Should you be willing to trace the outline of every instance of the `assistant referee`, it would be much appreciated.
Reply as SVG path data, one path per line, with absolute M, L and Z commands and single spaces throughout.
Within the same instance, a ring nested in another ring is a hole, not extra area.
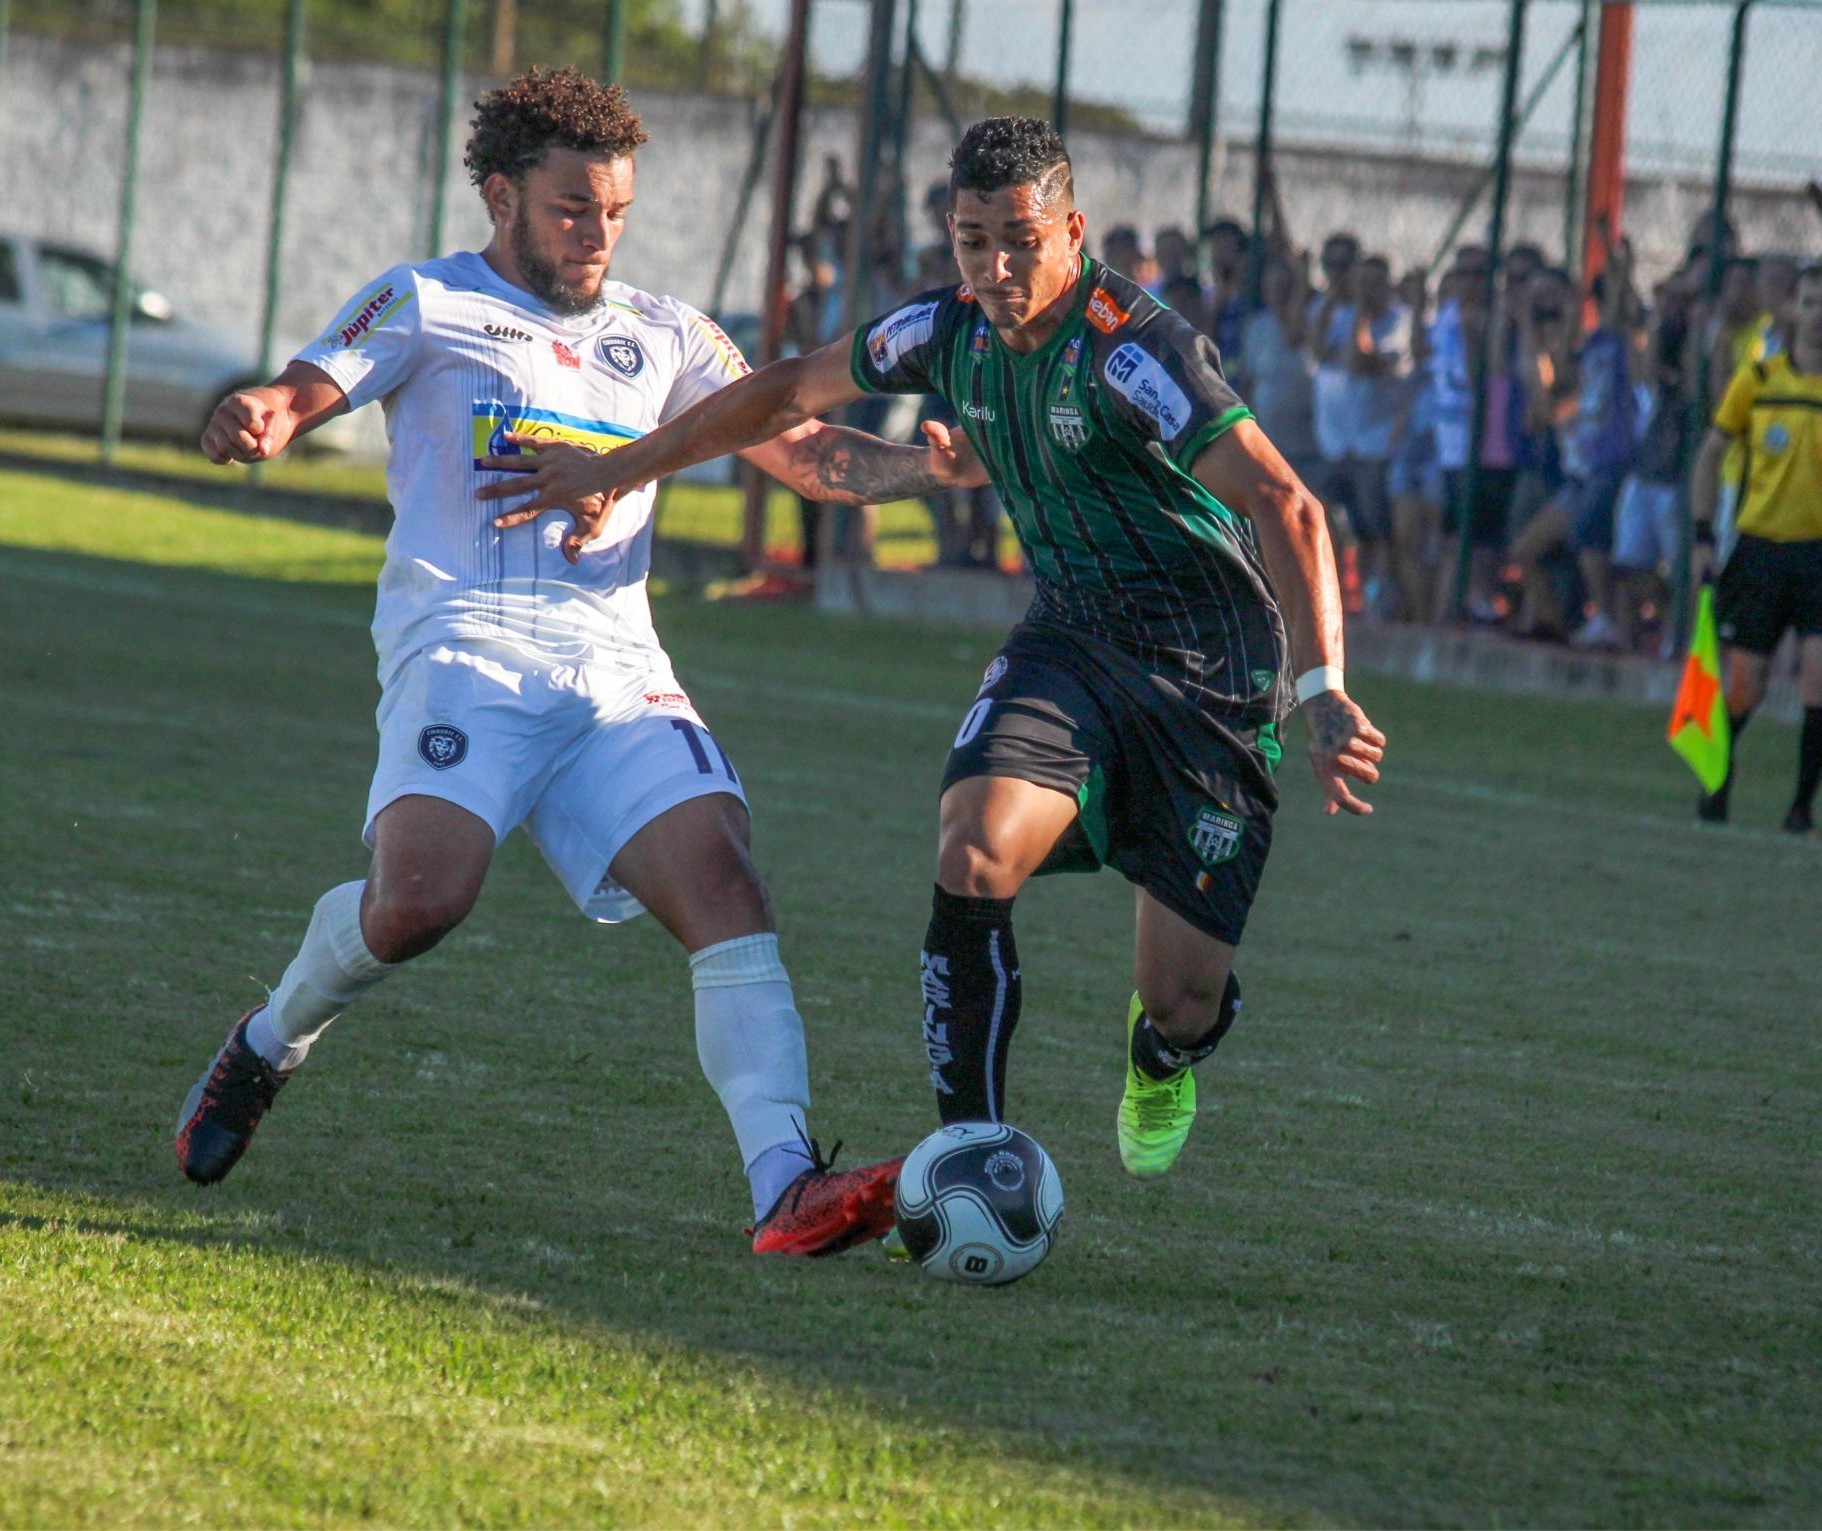
M 1727 389 L 1693 468 L 1690 497 L 1694 542 L 1692 577 L 1698 582 L 1711 576 L 1716 558 L 1715 514 L 1723 458 L 1734 441 L 1744 443 L 1747 463 L 1733 544 L 1716 585 L 1717 629 L 1723 646 L 1726 702 L 1735 745 L 1764 695 L 1772 655 L 1786 631 L 1795 628 L 1800 640 L 1799 686 L 1804 712 L 1796 790 L 1782 827 L 1797 835 L 1813 829 L 1813 805 L 1822 772 L 1822 262 L 1803 269 L 1795 293 L 1794 331 L 1788 351 L 1740 366 Z M 1698 818 L 1714 823 L 1728 819 L 1732 771 L 1719 790 L 1698 800 Z

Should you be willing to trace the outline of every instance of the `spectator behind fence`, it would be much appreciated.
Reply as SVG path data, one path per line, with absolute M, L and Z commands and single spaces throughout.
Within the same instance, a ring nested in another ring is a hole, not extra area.
M 1782 827 L 1803 835 L 1812 830 L 1814 798 L 1822 775 L 1822 265 L 1806 267 L 1796 286 L 1795 312 L 1788 353 L 1746 362 L 1731 380 L 1698 455 L 1690 486 L 1695 548 L 1691 574 L 1698 582 L 1714 568 L 1717 536 L 1716 516 L 1723 459 L 1731 443 L 1745 443 L 1750 472 L 1738 507 L 1737 540 L 1721 571 L 1715 594 L 1716 623 L 1723 646 L 1727 707 L 1736 747 L 1765 691 L 1772 656 L 1787 630 L 1799 634 L 1799 686 L 1804 709 L 1796 790 Z M 1723 821 L 1728 817 L 1732 773 L 1720 789 L 1697 803 L 1701 820 Z
M 1393 296 L 1388 262 L 1380 255 L 1361 260 L 1349 279 L 1326 292 L 1310 338 L 1317 364 L 1315 421 L 1327 496 L 1344 504 L 1352 541 L 1358 546 L 1367 605 L 1375 614 L 1402 606 L 1402 598 L 1390 582 L 1388 468 L 1410 362 L 1410 314 Z
M 1204 231 L 1211 274 L 1208 297 L 1210 320 L 1208 332 L 1225 358 L 1236 356 L 1243 346 L 1242 329 L 1249 310 L 1247 261 L 1248 241 L 1244 227 L 1232 219 L 1219 219 Z
M 1508 289 L 1515 335 L 1513 380 L 1514 455 L 1518 474 L 1509 511 L 1510 553 L 1520 575 L 1519 602 L 1508 628 L 1515 636 L 1561 642 L 1568 635 L 1563 610 L 1564 587 L 1574 583 L 1573 562 L 1562 557 L 1571 518 L 1560 500 L 1564 484 L 1559 427 L 1572 424 L 1575 404 L 1575 350 L 1578 332 L 1576 292 L 1565 271 L 1539 265 Z
M 1313 413 L 1313 387 L 1309 360 L 1305 346 L 1309 308 L 1308 257 L 1306 252 L 1298 263 L 1275 257 L 1264 267 L 1261 308 L 1247 317 L 1233 373 L 1259 424 L 1300 478 L 1310 485 L 1320 482 L 1321 459 L 1317 449 Z

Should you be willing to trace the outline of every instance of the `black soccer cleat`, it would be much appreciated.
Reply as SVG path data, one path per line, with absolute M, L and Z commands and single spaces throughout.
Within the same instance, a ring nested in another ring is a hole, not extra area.
M 206 1185 L 222 1181 L 245 1152 L 262 1117 L 288 1078 L 256 1053 L 245 1040 L 248 1024 L 257 1007 L 237 1022 L 219 1053 L 186 1098 L 176 1127 L 175 1148 L 179 1169 L 193 1182 Z
M 1717 793 L 1699 795 L 1696 807 L 1696 817 L 1699 823 L 1727 823 L 1729 815 L 1729 790 L 1724 786 Z
M 1811 810 L 1800 805 L 1792 805 L 1782 823 L 1782 830 L 1793 835 L 1802 836 L 1810 834 L 1814 827 Z

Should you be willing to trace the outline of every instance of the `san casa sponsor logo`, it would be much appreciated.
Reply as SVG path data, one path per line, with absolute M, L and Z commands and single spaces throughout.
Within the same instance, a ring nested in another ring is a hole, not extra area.
M 1172 441 L 1188 426 L 1192 411 L 1188 398 L 1156 358 L 1137 345 L 1129 342 L 1121 346 L 1109 357 L 1104 370 L 1108 383 L 1138 410 L 1153 419 L 1163 440 Z
M 369 332 L 383 324 L 408 300 L 409 294 L 400 297 L 394 285 L 388 285 L 373 293 L 341 327 L 325 337 L 325 341 L 349 349 L 364 341 Z
M 509 325 L 487 322 L 482 325 L 483 333 L 496 340 L 520 344 L 533 342 L 534 337 L 531 333 Z

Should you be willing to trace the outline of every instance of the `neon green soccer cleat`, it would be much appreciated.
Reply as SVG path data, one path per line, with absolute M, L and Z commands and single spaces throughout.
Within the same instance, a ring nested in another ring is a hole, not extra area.
M 1131 1061 L 1132 1035 L 1143 1010 L 1136 993 L 1128 1010 L 1128 1053 L 1125 1088 L 1117 1117 L 1117 1135 L 1122 1164 L 1129 1174 L 1142 1179 L 1161 1177 L 1174 1166 L 1186 1142 L 1198 1106 L 1193 1072 L 1187 1068 L 1164 1081 L 1155 1080 L 1138 1070 Z

